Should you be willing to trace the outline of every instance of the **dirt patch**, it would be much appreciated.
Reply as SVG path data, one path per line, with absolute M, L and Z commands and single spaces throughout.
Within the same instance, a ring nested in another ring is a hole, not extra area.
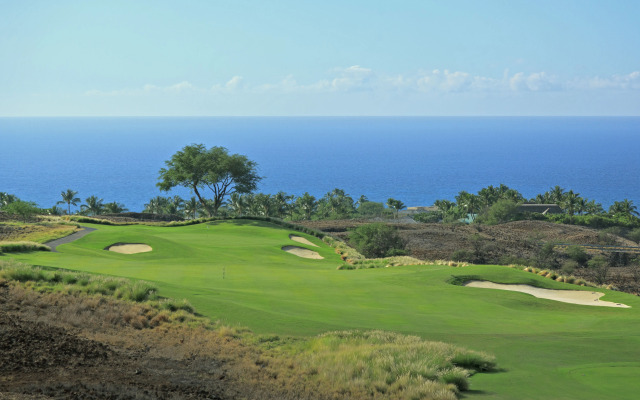
M 501 284 L 485 281 L 470 281 L 464 285 L 470 287 L 514 291 L 529 294 L 539 298 L 581 305 L 629 308 L 631 307 L 624 304 L 598 300 L 605 294 L 600 292 L 567 290 L 556 290 L 534 287 L 529 285 L 513 284 Z
M 311 259 L 325 259 L 316 252 L 302 247 L 294 246 L 285 246 L 281 248 L 284 251 L 295 255 L 299 257 Z
M 290 239 L 299 243 L 300 243 L 315 247 L 320 247 L 318 246 L 307 239 L 303 237 L 296 235 L 290 234 L 289 237 Z
M 105 248 L 105 250 L 116 252 L 122 254 L 135 254 L 140 253 L 149 252 L 153 250 L 150 246 L 146 244 L 136 243 L 116 243 Z

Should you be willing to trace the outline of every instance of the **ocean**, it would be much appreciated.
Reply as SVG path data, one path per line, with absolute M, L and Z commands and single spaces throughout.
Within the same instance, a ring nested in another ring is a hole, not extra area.
M 258 190 L 265 193 L 285 192 L 298 195 L 308 192 L 318 198 L 335 188 L 342 188 L 355 199 L 364 194 L 372 201 L 385 201 L 390 197 L 401 200 L 408 206 L 431 205 L 437 199 L 452 199 L 460 191 L 476 192 L 483 187 L 503 183 L 530 198 L 557 185 L 603 204 L 607 209 L 613 202 L 627 198 L 640 207 L 640 118 L 636 117 L 163 117 L 61 118 L 0 118 L 0 190 L 37 203 L 41 207 L 51 207 L 60 199 L 60 192 L 70 187 L 82 199 L 95 194 L 106 202 L 121 202 L 131 211 L 141 211 L 150 198 L 160 195 L 192 196 L 188 189 L 177 189 L 167 194 L 157 189 L 158 172 L 172 155 L 186 145 L 195 143 L 228 148 L 231 153 L 240 153 L 257 162 L 262 181 Z

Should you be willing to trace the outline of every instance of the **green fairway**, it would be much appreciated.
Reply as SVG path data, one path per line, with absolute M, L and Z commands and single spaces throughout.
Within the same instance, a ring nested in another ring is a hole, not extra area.
M 606 293 L 602 300 L 628 304 L 630 309 L 582 306 L 541 299 L 521 293 L 456 286 L 447 283 L 452 275 L 470 275 L 501 283 L 531 283 L 550 288 L 594 290 L 560 283 L 508 267 L 478 266 L 455 268 L 444 266 L 413 266 L 357 270 L 336 270 L 342 262 L 334 250 L 316 238 L 262 222 L 241 220 L 176 227 L 86 225 L 99 229 L 75 242 L 58 247 L 59 253 L 34 252 L 10 255 L 27 263 L 154 281 L 164 296 L 187 299 L 204 315 L 231 323 L 246 326 L 256 332 L 290 335 L 311 335 L 337 329 L 378 329 L 418 335 L 426 339 L 443 341 L 494 354 L 501 372 L 477 375 L 471 379 L 472 389 L 463 396 L 470 398 L 516 399 L 636 399 L 640 389 L 640 298 L 623 293 L 595 289 Z M 138 254 L 120 254 L 103 250 L 113 243 L 143 243 L 151 246 L 154 251 Z M 295 245 L 317 251 L 324 260 L 305 259 L 283 252 L 281 247 Z M 294 242 L 288 236 L 292 233 L 298 234 L 321 246 L 314 247 Z

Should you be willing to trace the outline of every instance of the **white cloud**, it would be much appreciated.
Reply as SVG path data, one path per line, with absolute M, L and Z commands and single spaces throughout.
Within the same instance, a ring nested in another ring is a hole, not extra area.
M 640 89 L 640 71 L 634 71 L 625 75 L 616 75 L 606 78 L 594 77 L 589 79 L 585 82 L 577 82 L 577 86 L 590 89 Z
M 562 86 L 557 79 L 544 72 L 530 73 L 532 74 L 526 75 L 520 72 L 513 75 L 509 80 L 509 85 L 512 91 L 546 91 L 560 89 Z
M 613 89 L 628 90 L 640 89 L 640 71 L 634 71 L 628 74 L 614 75 L 605 78 L 595 77 L 576 79 L 564 81 L 544 71 L 529 73 L 519 72 L 512 74 L 507 70 L 499 77 L 476 75 L 463 71 L 455 71 L 436 69 L 411 75 L 379 75 L 369 68 L 354 65 L 346 68 L 335 68 L 329 71 L 329 77 L 308 83 L 299 83 L 293 75 L 288 75 L 278 82 L 252 85 L 246 84 L 242 76 L 236 75 L 225 82 L 214 84 L 208 89 L 197 87 L 186 80 L 172 85 L 162 86 L 147 84 L 137 89 L 124 89 L 107 91 L 91 90 L 84 93 L 88 96 L 122 96 L 145 95 L 156 93 L 173 94 L 191 92 L 209 93 L 213 95 L 225 93 L 316 93 L 370 91 L 384 92 L 389 91 L 410 91 L 435 94 L 474 92 L 478 93 L 499 92 L 540 92 L 558 90 L 609 90 Z

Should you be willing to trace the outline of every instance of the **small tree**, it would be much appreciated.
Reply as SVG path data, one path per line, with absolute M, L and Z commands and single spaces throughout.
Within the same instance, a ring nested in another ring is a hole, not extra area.
M 640 244 L 640 228 L 635 228 L 628 234 L 628 238 L 638 244 Z
M 3 207 L 3 211 L 8 214 L 20 216 L 24 222 L 28 222 L 33 216 L 39 214 L 40 210 L 35 203 L 31 202 L 21 201 L 23 200 L 14 201 Z
M 377 258 L 399 253 L 405 248 L 404 243 L 401 238 L 393 227 L 380 223 L 373 223 L 360 226 L 350 233 L 349 238 L 352 245 L 362 254 L 370 258 Z
M 578 246 L 569 246 L 567 249 L 567 254 L 569 258 L 573 260 L 581 267 L 585 267 L 589 260 L 589 256 L 582 247 Z
M 511 200 L 501 199 L 490 206 L 486 211 L 478 220 L 478 222 L 484 223 L 492 225 L 508 222 L 516 219 L 518 215 L 518 205 Z
M 598 284 L 603 284 L 607 281 L 608 274 L 610 267 L 610 265 L 606 258 L 602 256 L 597 256 L 590 260 L 589 259 L 588 265 L 592 272 L 593 278 Z

